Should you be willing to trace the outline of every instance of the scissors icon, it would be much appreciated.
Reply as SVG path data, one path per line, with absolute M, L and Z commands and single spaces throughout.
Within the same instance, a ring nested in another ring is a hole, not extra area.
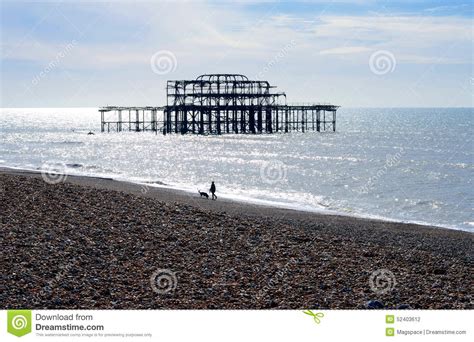
M 306 310 L 302 312 L 313 317 L 313 319 L 317 325 L 318 324 L 322 321 L 319 319 L 324 317 L 324 314 L 320 312 L 315 313 L 310 310 Z

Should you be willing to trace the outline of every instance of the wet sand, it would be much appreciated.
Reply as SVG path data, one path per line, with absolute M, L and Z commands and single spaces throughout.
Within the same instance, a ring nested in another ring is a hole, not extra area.
M 1 308 L 154 309 L 302 309 L 306 308 L 337 309 L 379 308 L 446 309 L 472 309 L 473 233 L 418 225 L 312 213 L 223 200 L 210 201 L 193 194 L 162 188 L 156 188 L 105 179 L 69 176 L 57 184 L 48 184 L 38 173 L 0 168 L 2 192 L 0 241 L 2 250 L 0 296 Z

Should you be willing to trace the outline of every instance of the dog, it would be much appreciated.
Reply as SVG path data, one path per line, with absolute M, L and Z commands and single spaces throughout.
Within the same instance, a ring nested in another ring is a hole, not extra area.
M 199 193 L 201 197 L 206 197 L 204 198 L 209 199 L 209 197 L 208 193 L 204 192 L 201 192 L 199 189 L 198 192 Z

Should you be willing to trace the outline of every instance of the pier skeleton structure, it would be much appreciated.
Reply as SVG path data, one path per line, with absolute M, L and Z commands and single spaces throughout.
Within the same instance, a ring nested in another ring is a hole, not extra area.
M 303 132 L 312 131 L 322 132 L 336 130 L 336 112 L 339 106 L 328 104 L 287 104 L 286 93 L 274 91 L 276 87 L 271 85 L 268 81 L 254 80 L 249 80 L 246 76 L 238 74 L 208 74 L 199 76 L 196 80 L 173 80 L 167 81 L 167 105 L 160 107 L 127 107 L 109 106 L 100 108 L 102 132 L 120 131 L 149 131 L 166 134 L 176 133 L 183 134 L 247 134 Z

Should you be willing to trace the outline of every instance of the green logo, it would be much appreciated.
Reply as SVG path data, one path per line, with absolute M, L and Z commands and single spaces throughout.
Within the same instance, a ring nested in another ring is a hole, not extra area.
M 393 324 L 395 321 L 395 316 L 393 315 L 386 315 L 386 323 L 389 324 Z
M 314 313 L 310 310 L 306 310 L 302 312 L 313 317 L 313 319 L 317 325 L 318 324 L 322 321 L 320 319 L 324 317 L 324 314 L 320 312 L 316 313 Z
M 7 331 L 15 336 L 20 337 L 25 335 L 31 332 L 32 321 L 31 319 L 32 313 L 31 315 L 31 310 L 8 310 L 7 315 Z
M 394 328 L 386 328 L 386 336 L 395 336 L 395 332 Z

